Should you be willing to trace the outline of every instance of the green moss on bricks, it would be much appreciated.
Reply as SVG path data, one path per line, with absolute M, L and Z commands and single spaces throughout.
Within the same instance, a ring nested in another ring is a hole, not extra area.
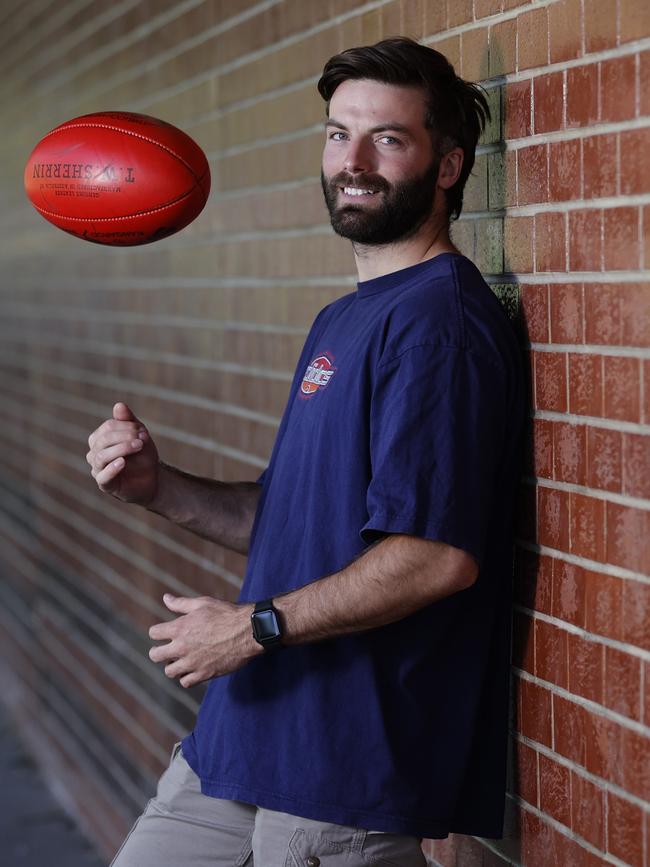
M 509 317 L 514 322 L 518 322 L 520 315 L 520 300 L 519 285 L 515 283 L 493 283 L 490 287 L 505 309 Z

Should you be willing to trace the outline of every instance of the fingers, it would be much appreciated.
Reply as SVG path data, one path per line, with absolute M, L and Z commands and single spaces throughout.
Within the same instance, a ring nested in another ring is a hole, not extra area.
M 92 470 L 92 474 L 101 490 L 105 491 L 109 489 L 111 481 L 120 473 L 126 463 L 123 456 L 111 462 L 107 467 L 99 471 Z
M 140 423 L 139 419 L 135 415 L 126 403 L 122 402 L 117 402 L 113 408 L 113 419 L 120 421 L 128 421 Z
M 110 419 L 106 421 L 88 436 L 88 444 L 91 449 L 97 450 L 115 444 L 123 439 L 129 438 L 133 439 L 141 435 L 144 442 L 149 434 L 141 423 L 129 422 L 121 422 Z
M 189 613 L 199 608 L 203 607 L 206 601 L 211 601 L 206 597 L 176 597 L 171 594 L 167 593 L 163 595 L 163 602 L 169 609 L 175 612 L 185 613 Z
M 86 457 L 87 461 L 95 471 L 100 471 L 113 460 L 122 457 L 139 452 L 143 448 L 143 443 L 141 439 L 130 439 L 121 441 L 111 447 L 98 450 L 92 450 L 87 453 Z

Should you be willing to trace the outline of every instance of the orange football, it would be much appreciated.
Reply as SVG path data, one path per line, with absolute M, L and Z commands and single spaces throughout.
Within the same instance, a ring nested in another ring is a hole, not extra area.
M 26 193 L 33 206 L 47 220 L 64 231 L 88 241 L 115 246 L 130 246 L 150 243 L 178 232 L 195 219 L 205 206 L 210 188 L 210 170 L 204 153 L 190 136 L 169 123 L 143 114 L 115 111 L 108 111 L 81 116 L 63 123 L 48 133 L 36 146 L 28 159 L 24 175 Z

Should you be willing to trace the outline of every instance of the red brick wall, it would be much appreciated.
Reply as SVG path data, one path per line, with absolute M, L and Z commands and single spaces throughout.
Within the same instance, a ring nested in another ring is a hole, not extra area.
M 343 48 L 404 32 L 445 53 L 462 76 L 486 86 L 495 118 L 483 138 L 453 237 L 513 311 L 519 301 L 531 390 L 530 453 L 522 483 L 515 583 L 512 744 L 505 839 L 493 842 L 458 836 L 423 845 L 430 858 L 442 866 L 648 864 L 650 849 L 649 425 L 650 21 L 646 0 L 442 0 L 438 2 L 315 0 L 123 0 L 108 6 L 84 1 L 6 0 L 0 14 L 2 232 L 0 430 L 0 640 L 3 690 L 43 765 L 107 857 L 151 792 L 172 743 L 190 727 L 202 690 L 183 691 L 147 660 L 147 627 L 163 617 L 162 591 L 237 596 L 244 560 L 97 493 L 85 462 L 86 439 L 117 399 L 126 399 L 150 426 L 165 460 L 197 473 L 228 479 L 254 479 L 268 458 L 300 345 L 316 310 L 355 284 L 349 245 L 333 235 L 321 200 L 319 170 L 323 105 L 314 86 L 326 58 Z M 42 134 L 69 117 L 104 108 L 148 112 L 183 127 L 206 149 L 213 172 L 213 194 L 201 218 L 178 236 L 140 249 L 113 250 L 82 243 L 48 226 L 26 203 L 20 184 L 25 157 Z

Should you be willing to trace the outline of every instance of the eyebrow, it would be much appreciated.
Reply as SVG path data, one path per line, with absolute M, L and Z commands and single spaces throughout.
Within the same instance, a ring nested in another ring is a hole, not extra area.
M 413 136 L 411 130 L 402 124 L 395 122 L 391 122 L 387 123 L 383 123 L 372 128 L 368 131 L 371 133 L 390 131 L 395 131 L 412 138 Z M 325 124 L 325 128 L 331 126 L 346 131 L 350 131 L 344 124 L 329 117 Z

